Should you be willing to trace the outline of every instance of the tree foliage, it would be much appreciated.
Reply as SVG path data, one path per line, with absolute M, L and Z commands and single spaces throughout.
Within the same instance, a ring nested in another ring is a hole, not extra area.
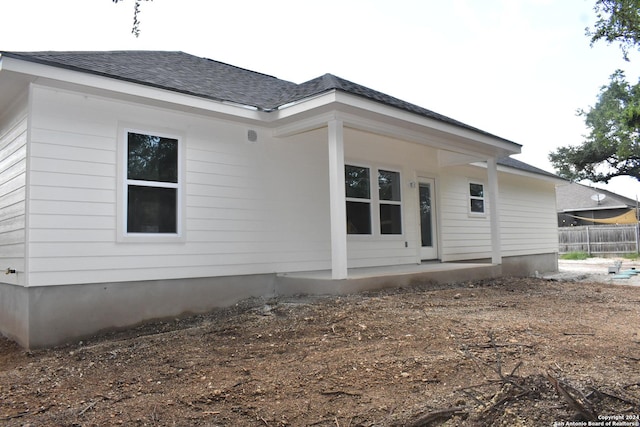
M 139 37 L 140 31 L 140 22 L 138 18 L 140 13 L 140 5 L 142 1 L 153 1 L 151 0 L 135 0 L 134 5 L 134 13 L 133 17 L 132 34 L 133 34 L 137 37 Z M 123 0 L 113 0 L 114 3 L 117 3 Z
M 582 145 L 561 147 L 556 151 L 548 156 L 560 176 L 577 181 L 587 179 L 593 182 L 608 182 L 611 178 L 624 175 L 633 177 L 640 181 L 640 82 L 634 85 L 628 83 L 623 72 L 618 70 L 610 78 L 609 84 L 601 88 L 596 104 L 587 111 L 579 110 L 578 114 L 585 118 L 585 123 L 590 131 Z
M 622 50 L 624 59 L 628 61 L 628 54 L 630 50 L 640 47 L 640 0 L 597 0 L 594 9 L 598 17 L 593 30 L 587 29 L 587 35 L 591 37 L 591 46 L 597 41 L 603 39 L 610 43 L 618 42 Z

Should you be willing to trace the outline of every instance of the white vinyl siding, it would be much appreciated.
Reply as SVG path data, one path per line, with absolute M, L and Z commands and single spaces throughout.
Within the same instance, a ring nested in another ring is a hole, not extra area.
M 285 138 L 272 138 L 270 129 L 239 124 L 217 118 L 174 111 L 35 84 L 32 90 L 30 130 L 29 248 L 30 286 L 112 282 L 324 270 L 331 268 L 328 181 L 328 139 L 326 127 Z M 474 166 L 438 166 L 438 150 L 422 145 L 347 128 L 345 132 L 345 162 L 371 166 L 372 191 L 377 191 L 377 169 L 399 172 L 400 179 L 402 234 L 380 235 L 377 205 L 372 207 L 374 235 L 348 237 L 348 267 L 412 264 L 419 260 L 418 176 L 434 177 L 440 256 L 443 262 L 491 257 L 490 206 L 485 203 L 486 217 L 469 217 L 469 181 L 487 182 L 487 169 Z M 118 160 L 118 125 L 124 122 L 152 130 L 170 127 L 184 137 L 184 224 L 186 240 L 170 242 L 118 242 Z M 513 180 L 510 174 L 499 173 L 503 255 L 553 252 L 551 232 L 537 233 L 533 228 L 547 225 L 554 214 L 553 190 L 534 179 Z M 518 241 L 517 217 L 522 212 L 523 233 L 532 239 Z M 19 218 L 11 232 L 24 236 L 24 214 Z M 247 141 L 247 129 L 257 132 L 257 142 Z M 531 190 L 531 201 L 518 200 Z M 17 177 L 24 181 L 24 170 Z
M 27 144 L 27 132 L 28 128 L 26 102 L 16 104 L 14 112 L 10 115 L 0 118 L 0 282 L 24 285 L 24 273 L 26 266 L 26 170 Z M 16 270 L 20 274 L 3 274 L 9 268 Z
M 457 167 L 449 167 L 444 170 L 439 188 L 441 216 L 440 214 L 441 256 L 443 261 L 453 261 L 470 260 L 486 258 L 491 256 L 491 233 L 489 215 L 491 215 L 490 207 L 485 202 L 485 215 L 470 215 L 469 203 L 470 205 L 469 182 L 482 182 L 486 177 L 486 169 L 470 166 L 459 166 Z M 485 186 L 485 192 L 490 190 Z
M 555 187 L 553 182 L 502 171 L 498 173 L 499 185 L 499 195 L 501 252 L 503 257 L 551 253 L 558 251 L 557 222 L 555 208 Z M 441 193 L 441 226 L 443 261 L 452 261 L 486 259 L 491 257 L 490 207 L 486 201 L 486 195 L 490 188 L 484 183 L 485 199 L 485 216 L 468 215 L 469 192 L 469 182 L 481 182 L 487 169 L 469 166 L 452 168 L 442 181 L 440 189 Z
M 31 194 L 30 285 L 110 282 L 269 273 L 326 269 L 330 267 L 329 227 L 327 209 L 328 203 L 327 141 L 325 132 L 321 130 L 282 140 L 271 138 L 268 130 L 257 128 L 258 142 L 247 143 L 247 127 L 220 120 L 35 85 L 33 92 L 33 134 Z M 168 125 L 183 133 L 185 145 L 185 223 L 187 242 L 123 243 L 117 241 L 117 168 L 118 123 L 123 121 L 160 129 Z
M 558 251 L 557 217 L 555 210 L 555 182 L 542 181 L 520 176 L 500 173 L 500 201 L 501 248 L 504 256 L 513 256 L 535 254 L 553 253 Z

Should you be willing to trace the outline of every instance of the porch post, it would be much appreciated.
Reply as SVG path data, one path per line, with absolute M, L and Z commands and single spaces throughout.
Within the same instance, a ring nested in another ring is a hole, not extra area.
M 331 259 L 332 279 L 347 279 L 347 241 L 346 218 L 345 172 L 343 124 L 342 120 L 336 119 L 328 121 L 329 178 L 330 216 L 331 244 Z
M 492 157 L 487 162 L 488 178 L 489 190 L 488 199 L 491 213 L 490 218 L 491 239 L 492 255 L 492 264 L 502 264 L 501 250 L 500 219 L 498 193 L 499 189 L 498 186 L 497 159 Z

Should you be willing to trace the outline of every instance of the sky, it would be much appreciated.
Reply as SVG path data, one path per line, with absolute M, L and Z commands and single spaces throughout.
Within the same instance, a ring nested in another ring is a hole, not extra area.
M 592 47 L 584 29 L 595 23 L 594 0 L 187 0 L 163 0 L 143 1 L 139 17 L 141 33 L 138 38 L 131 34 L 134 0 L 122 0 L 116 4 L 111 0 L 0 0 L 0 51 L 78 50 L 176 50 L 242 67 L 298 83 L 329 73 L 421 106 L 522 145 L 522 153 L 515 158 L 553 173 L 548 154 L 561 146 L 581 144 L 587 131 L 583 120 L 575 111 L 595 105 L 599 91 L 616 69 L 622 69 L 632 84 L 640 78 L 640 53 L 632 52 L 629 62 L 624 61 L 619 46 L 599 42 Z M 640 196 L 640 182 L 630 178 L 615 178 L 607 185 L 595 185 L 634 199 Z

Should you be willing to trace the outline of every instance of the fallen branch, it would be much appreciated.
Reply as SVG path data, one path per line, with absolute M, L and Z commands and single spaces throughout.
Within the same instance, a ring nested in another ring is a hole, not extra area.
M 86 406 L 83 410 L 78 413 L 79 416 L 81 416 L 87 411 L 96 405 L 99 401 L 98 399 L 97 401 L 95 401 Z
M 468 408 L 464 406 L 459 406 L 430 412 L 426 414 L 419 417 L 409 424 L 405 425 L 408 427 L 427 427 L 431 423 L 435 421 L 444 419 L 448 419 L 456 415 L 468 415 Z
M 0 421 L 7 421 L 13 419 L 19 418 L 30 415 L 33 415 L 45 412 L 55 405 L 52 404 L 46 407 L 42 407 L 37 411 L 34 412 L 26 411 L 0 418 Z
M 324 391 L 320 391 L 320 394 L 325 395 L 340 395 L 357 396 L 361 396 L 361 393 L 344 391 L 345 390 L 328 390 Z
M 563 332 L 563 335 L 568 336 L 595 336 L 595 333 L 585 332 Z
M 578 412 L 584 418 L 589 421 L 595 420 L 596 418 L 595 414 L 591 410 L 587 408 L 580 402 L 569 393 L 559 382 L 556 378 L 547 373 L 546 376 L 551 383 L 563 399 L 568 403 L 570 407 Z
M 503 397 L 485 409 L 485 413 L 489 413 L 494 410 L 495 410 L 505 403 L 512 400 L 517 400 L 529 394 L 529 391 L 525 391 L 516 395 L 512 395 L 508 393 Z
M 485 344 L 477 344 L 473 345 L 473 347 L 482 348 L 493 348 L 500 347 L 498 348 L 507 347 L 520 347 L 533 348 L 533 345 L 522 343 L 494 343 L 493 346 L 490 342 Z
M 522 366 L 523 362 L 521 361 L 519 361 L 513 369 L 509 375 L 509 377 L 513 377 L 516 371 Z
M 629 404 L 633 405 L 633 407 L 637 407 L 638 406 L 638 402 L 627 399 L 620 396 L 616 395 L 593 388 L 592 389 L 593 391 L 598 394 Z

